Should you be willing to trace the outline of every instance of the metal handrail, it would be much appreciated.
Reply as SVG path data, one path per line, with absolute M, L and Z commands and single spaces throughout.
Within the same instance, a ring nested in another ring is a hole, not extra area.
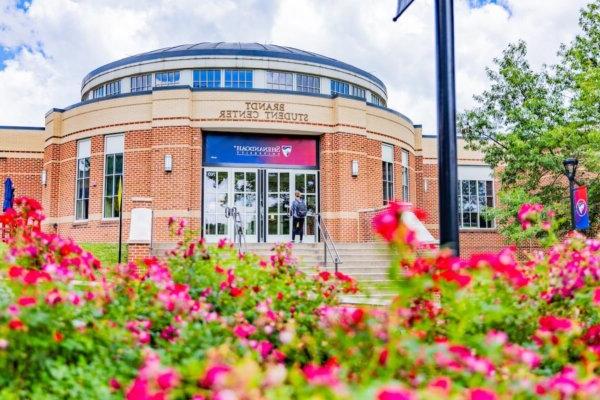
M 241 218 L 241 215 L 239 211 L 236 207 L 225 207 L 225 214 L 226 218 L 233 217 L 234 221 L 234 243 L 237 243 L 240 251 L 244 252 L 246 248 L 246 239 Z
M 326 269 L 328 261 L 328 253 L 331 258 L 334 264 L 335 271 L 337 274 L 339 265 L 343 263 L 334 242 L 333 241 L 321 216 L 319 213 L 312 213 L 308 216 L 314 216 L 316 221 L 320 236 L 324 245 L 324 257 L 323 264 Z

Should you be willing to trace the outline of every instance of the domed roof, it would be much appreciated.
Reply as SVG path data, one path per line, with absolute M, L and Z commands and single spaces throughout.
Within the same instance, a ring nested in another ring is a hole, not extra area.
M 280 58 L 315 63 L 330 66 L 360 75 L 378 84 L 385 90 L 385 86 L 382 81 L 370 73 L 346 63 L 315 53 L 289 47 L 270 44 L 227 42 L 204 42 L 193 44 L 188 44 L 164 48 L 127 57 L 104 65 L 90 72 L 83 80 L 83 85 L 96 76 L 106 71 L 131 64 L 160 59 L 195 56 L 239 56 Z

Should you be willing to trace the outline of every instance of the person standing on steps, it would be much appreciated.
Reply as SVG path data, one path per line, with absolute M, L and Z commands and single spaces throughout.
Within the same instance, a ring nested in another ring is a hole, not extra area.
M 295 236 L 299 234 L 300 242 L 302 244 L 303 236 L 304 224 L 308 211 L 307 206 L 301 195 L 300 191 L 295 191 L 295 198 L 293 202 L 291 207 L 292 225 L 292 242 L 295 242 Z

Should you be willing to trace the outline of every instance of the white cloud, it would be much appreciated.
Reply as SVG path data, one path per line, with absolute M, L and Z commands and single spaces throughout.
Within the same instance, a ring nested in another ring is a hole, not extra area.
M 65 107 L 78 101 L 81 80 L 86 73 L 102 64 L 136 53 L 179 44 L 206 41 L 252 41 L 288 45 L 334 57 L 374 73 L 386 83 L 391 107 L 409 116 L 416 123 L 423 123 L 426 132 L 435 132 L 435 93 L 433 0 L 417 0 L 397 24 L 391 21 L 396 5 L 396 0 L 376 1 L 352 0 L 272 0 L 217 0 L 139 1 L 99 0 L 84 2 L 69 0 L 34 0 L 26 13 L 16 8 L 14 1 L 0 0 L 0 46 L 19 50 L 0 72 L 0 124 L 42 125 L 44 113 L 52 107 Z M 588 0 L 512 0 L 508 2 L 512 13 L 493 3 L 473 10 L 466 0 L 456 0 L 455 4 L 458 107 L 470 106 L 472 94 L 486 87 L 484 68 L 511 42 L 522 38 L 529 43 L 532 63 L 536 66 L 553 61 L 560 42 L 571 41 L 577 31 L 578 11 Z

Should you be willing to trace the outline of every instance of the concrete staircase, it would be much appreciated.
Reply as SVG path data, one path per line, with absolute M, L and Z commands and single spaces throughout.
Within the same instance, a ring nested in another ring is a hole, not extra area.
M 381 243 L 335 243 L 342 262 L 338 267 L 338 271 L 351 276 L 359 282 L 361 293 L 354 295 L 345 295 L 341 298 L 344 303 L 351 304 L 387 305 L 393 296 L 394 291 L 388 278 L 388 270 L 391 260 L 386 246 Z M 314 274 L 318 266 L 321 270 L 334 271 L 334 264 L 329 256 L 327 266 L 323 266 L 324 252 L 323 243 L 317 243 L 313 244 L 303 243 L 294 245 L 292 255 L 296 257 L 301 270 L 308 274 Z M 255 244 L 247 244 L 247 251 L 254 253 L 266 259 L 272 254 L 273 244 L 257 243 Z
M 394 294 L 394 290 L 388 278 L 388 270 L 390 263 L 390 258 L 386 246 L 382 243 L 335 243 L 342 262 L 338 267 L 338 271 L 351 276 L 358 281 L 361 290 L 359 294 L 342 296 L 342 301 L 346 304 L 360 304 L 378 306 L 388 305 Z M 294 245 L 292 253 L 297 260 L 300 270 L 310 275 L 315 274 L 317 267 L 330 272 L 334 272 L 334 264 L 329 256 L 327 266 L 323 266 L 324 252 L 323 243 L 303 243 Z M 245 250 L 256 254 L 260 257 L 268 260 L 275 244 L 265 243 L 248 243 Z M 161 257 L 174 245 L 161 243 L 153 245 L 152 254 Z

